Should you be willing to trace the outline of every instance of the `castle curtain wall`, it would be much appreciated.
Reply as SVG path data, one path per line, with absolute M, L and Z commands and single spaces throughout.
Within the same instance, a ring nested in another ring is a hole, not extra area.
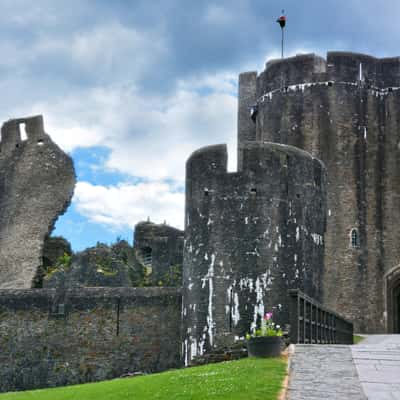
M 180 355 L 181 297 L 180 290 L 169 288 L 81 288 L 63 291 L 52 289 L 0 290 L 0 392 L 73 384 L 114 378 L 133 372 L 155 372 L 180 366 Z

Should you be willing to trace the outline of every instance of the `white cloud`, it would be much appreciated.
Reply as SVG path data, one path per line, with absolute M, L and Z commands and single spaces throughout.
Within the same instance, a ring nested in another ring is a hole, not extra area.
M 178 88 L 186 91 L 203 90 L 208 89 L 214 92 L 236 95 L 237 91 L 237 87 L 238 75 L 235 73 L 226 71 L 213 74 L 203 75 L 193 77 L 189 79 L 183 80 L 178 80 Z
M 151 180 L 170 179 L 182 181 L 184 177 L 185 161 L 194 150 L 206 145 L 220 143 L 228 143 L 232 157 L 230 157 L 230 169 L 234 168 L 236 160 L 235 145 L 237 99 L 232 93 L 234 86 L 231 74 L 226 74 L 226 78 L 205 77 L 198 81 L 205 83 L 192 85 L 187 82 L 181 82 L 175 92 L 170 95 L 145 97 L 132 87 L 120 86 L 91 89 L 52 102 L 36 104 L 29 112 L 36 113 L 44 113 L 47 130 L 57 143 L 69 151 L 78 147 L 105 146 L 112 151 L 104 166 L 110 169 Z
M 44 113 L 46 130 L 57 143 L 66 150 L 82 147 L 104 146 L 110 150 L 108 158 L 98 160 L 104 165 L 95 167 L 118 171 L 143 179 L 146 183 L 132 184 L 123 183 L 112 186 L 103 186 L 100 181 L 97 185 L 86 182 L 78 182 L 73 200 L 78 212 L 91 221 L 104 225 L 113 230 L 134 226 L 137 222 L 150 216 L 153 221 L 161 223 L 166 219 L 169 224 L 183 229 L 184 211 L 184 194 L 175 187 L 182 187 L 185 171 L 185 163 L 190 154 L 202 146 L 218 143 L 228 143 L 231 151 L 230 170 L 236 162 L 235 140 L 237 99 L 235 95 L 236 85 L 232 73 L 218 76 L 204 76 L 192 81 L 180 81 L 175 92 L 168 95 L 153 97 L 142 96 L 134 87 L 119 85 L 106 88 L 89 89 L 55 101 L 38 103 L 31 109 L 31 113 Z
M 163 36 L 157 30 L 143 32 L 131 27 L 125 26 L 118 22 L 110 20 L 108 24 L 94 26 L 89 29 L 73 32 L 70 37 L 42 35 L 28 51 L 29 57 L 36 60 L 60 56 L 64 57 L 68 60 L 69 68 L 76 68 L 82 73 L 89 73 L 93 77 L 103 81 L 125 79 L 129 76 L 131 81 L 139 81 L 148 70 L 158 63 L 160 59 L 168 53 L 168 47 Z M 20 55 L 26 59 L 26 52 Z
M 140 183 L 135 185 L 129 184 L 122 184 L 108 187 L 99 185 L 95 185 L 85 182 L 78 182 L 75 191 L 74 201 L 79 212 L 93 222 L 105 225 L 111 229 L 116 230 L 126 228 L 132 228 L 138 221 L 142 221 L 150 217 L 153 222 L 160 223 L 165 221 L 170 225 L 183 229 L 183 222 L 184 194 L 176 190 L 173 185 L 162 182 Z

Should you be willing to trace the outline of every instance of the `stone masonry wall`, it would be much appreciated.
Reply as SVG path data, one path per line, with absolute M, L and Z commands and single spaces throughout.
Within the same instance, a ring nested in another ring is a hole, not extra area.
M 386 300 L 384 296 L 384 274 L 399 263 L 400 255 L 398 222 L 400 215 L 400 172 L 399 166 L 400 120 L 400 58 L 378 59 L 367 55 L 341 52 L 328 53 L 327 61 L 313 54 L 268 62 L 266 70 L 257 77 L 257 96 L 259 108 L 256 124 L 256 139 L 261 142 L 265 140 L 293 145 L 308 151 L 326 164 L 328 176 L 328 221 L 325 239 L 325 276 L 323 281 L 324 303 L 355 322 L 355 329 L 361 331 L 384 332 L 386 328 Z M 357 232 L 359 244 L 353 248 L 351 242 L 351 232 L 354 228 Z
M 186 205 L 184 265 L 183 304 L 184 353 L 186 364 L 190 364 L 192 358 L 218 346 L 230 344 L 258 326 L 267 311 L 274 311 L 274 319 L 279 323 L 288 323 L 287 292 L 289 288 L 299 288 L 316 299 L 320 299 L 324 248 L 323 238 L 326 223 L 325 168 L 321 162 L 300 149 L 271 143 L 244 143 L 242 147 L 243 161 L 242 169 L 235 173 L 227 173 L 227 151 L 225 145 L 210 146 L 197 151 L 189 158 L 186 168 Z
M 180 230 L 165 224 L 157 224 L 150 222 L 140 222 L 135 226 L 134 241 L 134 247 L 136 256 L 138 260 L 148 267 L 150 274 L 148 279 L 156 285 L 163 285 L 167 284 L 167 276 L 172 273 L 171 269 L 175 268 L 177 273 L 181 276 L 183 257 L 183 245 L 184 233 Z
M 67 208 L 71 200 L 75 184 L 75 175 L 72 160 L 50 138 L 44 131 L 42 116 L 10 120 L 4 123 L 1 130 L 0 173 L 0 289 L 15 288 L 29 288 L 33 286 L 39 268 L 42 264 L 42 256 L 45 237 L 50 233 L 56 220 Z M 21 133 L 21 126 L 25 126 L 27 137 L 24 141 Z
M 250 109 L 256 102 L 257 76 L 257 72 L 248 72 L 246 73 L 240 74 L 239 79 L 238 113 L 238 168 L 242 168 L 242 160 L 243 156 L 242 151 L 242 144 L 249 141 L 254 141 L 256 137 L 256 126 L 249 116 Z
M 80 288 L 75 290 L 59 291 L 54 289 L 0 290 L 0 391 L 12 391 L 80 383 L 114 378 L 132 372 L 154 372 L 180 366 L 181 290 L 167 288 Z

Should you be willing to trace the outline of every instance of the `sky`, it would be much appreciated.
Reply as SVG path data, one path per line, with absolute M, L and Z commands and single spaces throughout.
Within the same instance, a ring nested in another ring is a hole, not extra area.
M 43 113 L 46 131 L 59 146 L 73 158 L 77 176 L 77 183 L 71 206 L 58 220 L 53 234 L 67 237 L 76 252 L 99 242 L 111 243 L 119 238 L 132 242 L 135 223 L 148 218 L 157 223 L 166 223 L 182 229 L 184 218 L 184 196 L 185 162 L 193 151 L 205 145 L 227 143 L 229 151 L 229 169 L 236 169 L 237 76 L 241 72 L 252 70 L 262 71 L 267 60 L 280 57 L 280 29 L 276 21 L 284 8 L 288 19 L 286 31 L 286 56 L 312 52 L 325 56 L 327 51 L 342 50 L 366 53 L 379 57 L 399 56 L 400 28 L 400 2 L 396 0 L 289 0 L 221 0 L 217 1 L 149 0 L 0 0 L 0 106 L 0 121 Z

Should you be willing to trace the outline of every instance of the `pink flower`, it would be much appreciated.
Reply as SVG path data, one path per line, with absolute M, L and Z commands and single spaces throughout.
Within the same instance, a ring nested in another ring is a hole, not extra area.
M 267 312 L 269 313 L 266 313 L 264 318 L 265 320 L 269 320 L 272 319 L 273 313 L 271 312 Z

